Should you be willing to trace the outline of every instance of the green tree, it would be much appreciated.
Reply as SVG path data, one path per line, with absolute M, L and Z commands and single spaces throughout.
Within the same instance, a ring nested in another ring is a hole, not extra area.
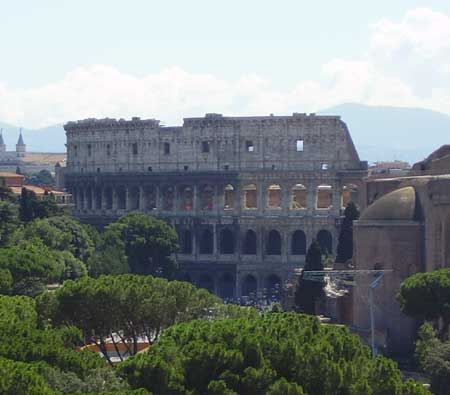
M 307 252 L 304 269 L 299 279 L 295 296 L 296 306 L 303 312 L 309 314 L 315 314 L 315 308 L 316 302 L 322 297 L 324 292 L 323 289 L 324 285 L 323 276 L 308 276 L 308 271 L 320 271 L 324 270 L 322 262 L 322 255 L 320 246 L 318 242 L 314 240 L 311 244 Z
M 167 329 L 156 344 L 146 353 L 139 354 L 122 362 L 118 368 L 133 388 L 145 388 L 159 395 L 205 394 L 210 395 L 269 395 L 282 394 L 292 395 L 315 394 L 338 395 L 346 394 L 357 395 L 361 394 L 376 395 L 423 395 L 429 393 L 414 382 L 403 383 L 395 363 L 382 357 L 371 359 L 369 349 L 360 342 L 358 338 L 342 328 L 320 324 L 315 317 L 292 313 L 267 313 L 250 318 L 207 320 L 198 320 L 173 326 Z
M 51 196 L 47 196 L 40 200 L 39 200 L 34 192 L 29 190 L 25 188 L 22 188 L 21 195 L 19 199 L 19 212 L 21 221 L 25 222 L 29 222 L 37 218 L 45 218 L 56 215 L 60 215 L 62 211 L 57 205 L 53 197 Z
M 53 324 L 75 326 L 81 329 L 85 338 L 95 342 L 106 358 L 110 362 L 106 348 L 106 339 L 119 337 L 130 354 L 137 354 L 139 338 L 145 336 L 150 344 L 156 341 L 164 329 L 175 323 L 208 316 L 210 309 L 215 307 L 219 302 L 218 298 L 201 289 L 196 288 L 190 284 L 174 281 L 170 282 L 164 279 L 150 276 L 123 275 L 121 276 L 102 276 L 97 279 L 86 277 L 76 281 L 66 281 L 61 288 L 51 294 L 46 294 L 38 299 L 38 308 L 42 315 L 48 317 Z M 120 358 L 122 354 L 115 343 L 117 353 Z
M 13 280 L 12 293 L 17 294 L 34 295 L 41 292 L 44 284 L 50 283 L 61 279 L 65 268 L 63 262 L 57 259 L 51 250 L 36 239 L 29 241 L 24 241 L 17 245 L 6 248 L 0 248 L 0 269 L 9 271 Z
M 431 385 L 432 392 L 437 395 L 447 395 L 450 387 L 450 340 L 442 341 L 437 337 L 437 333 L 429 323 L 425 323 L 419 330 L 415 353 L 416 360 L 417 360 L 422 371 L 429 377 Z
M 27 176 L 26 179 L 28 185 L 43 186 L 48 186 L 53 187 L 55 184 L 55 180 L 51 173 L 48 170 L 44 169 L 36 173 Z
M 437 328 L 440 323 L 440 335 L 443 339 L 448 332 L 450 321 L 450 269 L 446 268 L 430 272 L 414 274 L 403 281 L 401 285 L 398 297 L 402 311 L 413 318 L 420 320 L 434 321 Z
M 0 185 L 0 200 L 3 201 L 7 201 L 14 202 L 16 199 L 10 187 L 8 187 L 5 183 L 4 185 Z
M 85 261 L 94 253 L 95 247 L 93 237 L 95 237 L 91 229 L 84 225 L 74 218 L 64 215 L 59 216 L 53 216 L 48 218 L 36 219 L 28 223 L 14 235 L 14 242 L 19 242 L 22 240 L 39 239 L 48 247 L 55 250 L 64 251 L 68 251 L 80 260 Z
M 116 222 L 107 226 L 104 233 L 104 242 L 106 246 L 118 246 L 118 240 L 122 241 L 123 248 L 128 260 L 129 272 L 137 274 L 149 274 L 167 277 L 172 277 L 176 269 L 176 263 L 170 255 L 178 250 L 178 239 L 177 234 L 173 227 L 162 221 L 148 215 L 136 213 L 132 213 L 121 218 Z
M 34 395 L 54 395 L 54 393 L 45 381 L 43 377 L 38 374 L 36 366 L 20 362 L 13 361 L 0 357 L 0 393 L 4 395 L 17 395 L 21 394 Z
M 18 227 L 20 223 L 18 210 L 16 205 L 6 201 L 0 201 L 0 246 L 2 247 L 8 244 L 13 233 Z
M 360 214 L 358 208 L 354 203 L 350 201 L 347 205 L 344 211 L 344 218 L 341 227 L 338 241 L 336 262 L 341 263 L 345 263 L 353 257 L 353 221 L 358 219 Z

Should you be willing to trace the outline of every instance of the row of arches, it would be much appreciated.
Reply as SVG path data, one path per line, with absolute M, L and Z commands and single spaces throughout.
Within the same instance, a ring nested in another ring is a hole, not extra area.
M 218 252 L 221 254 L 235 254 L 237 251 L 237 232 L 229 228 L 220 229 L 218 241 Z M 282 255 L 283 240 L 280 232 L 275 229 L 271 229 L 268 233 L 265 239 L 265 254 L 270 255 Z M 241 253 L 245 255 L 257 255 L 258 251 L 258 234 L 253 230 L 249 228 L 242 236 L 241 249 Z M 206 228 L 198 232 L 198 250 L 199 254 L 214 254 L 214 234 L 211 229 Z M 307 247 L 306 234 L 301 230 L 296 230 L 291 234 L 290 255 L 306 255 Z M 180 249 L 182 254 L 193 254 L 194 234 L 190 229 L 182 229 L 178 231 L 179 237 Z M 331 232 L 327 230 L 320 230 L 317 234 L 316 238 L 320 245 L 324 254 L 329 255 L 333 253 L 333 241 Z
M 237 199 L 239 191 L 231 184 L 227 184 L 216 197 L 216 189 L 210 185 L 195 186 L 191 185 L 184 185 L 177 187 L 170 185 L 165 186 L 160 189 L 155 186 L 121 186 L 111 187 L 89 186 L 74 191 L 77 209 L 110 209 L 133 210 L 151 210 L 159 208 L 165 211 L 174 211 L 191 212 L 196 210 L 209 211 L 214 209 L 216 205 L 225 210 L 235 210 L 239 205 L 244 209 L 259 209 L 262 204 L 268 209 L 281 209 L 286 207 L 292 210 L 303 210 L 308 208 L 308 201 L 307 188 L 302 184 L 296 184 L 290 188 L 289 196 L 285 194 L 283 187 L 278 184 L 272 184 L 267 187 L 265 201 L 261 202 L 256 184 L 247 184 L 242 187 L 241 199 Z M 315 190 L 315 209 L 330 209 L 333 205 L 333 188 L 329 185 L 319 185 Z M 358 199 L 356 185 L 344 186 L 341 196 L 341 201 L 343 208 L 349 201 Z

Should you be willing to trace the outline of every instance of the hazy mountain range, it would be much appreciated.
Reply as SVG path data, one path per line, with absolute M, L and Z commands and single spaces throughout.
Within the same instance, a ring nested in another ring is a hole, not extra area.
M 439 112 L 418 108 L 378 107 L 350 103 L 333 107 L 319 112 L 319 114 L 340 115 L 347 124 L 361 159 L 371 162 L 379 160 L 404 160 L 413 163 L 424 158 L 443 144 L 450 144 L 450 116 Z M 65 133 L 61 124 L 39 129 L 24 129 L 23 134 L 28 151 L 41 152 L 65 152 Z M 3 136 L 8 150 L 14 149 L 19 133 L 18 127 L 0 122 L 0 128 L 3 128 Z

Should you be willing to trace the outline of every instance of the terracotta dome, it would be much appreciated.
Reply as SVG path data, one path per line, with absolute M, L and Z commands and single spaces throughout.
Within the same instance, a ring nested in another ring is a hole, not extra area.
M 360 220 L 409 220 L 409 221 L 417 219 L 416 202 L 416 193 L 414 187 L 408 186 L 393 191 L 381 197 L 368 207 L 361 215 Z

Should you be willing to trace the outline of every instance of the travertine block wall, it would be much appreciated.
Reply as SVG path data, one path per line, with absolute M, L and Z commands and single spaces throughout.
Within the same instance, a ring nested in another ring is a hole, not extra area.
M 245 295 L 251 289 L 260 296 L 290 278 L 295 268 L 303 264 L 307 245 L 315 238 L 319 238 L 326 249 L 333 253 L 336 246 L 343 198 L 350 189 L 356 200 L 368 165 L 360 161 L 346 126 L 339 117 L 296 114 L 290 116 L 224 117 L 219 114 L 208 114 L 202 118 L 187 118 L 181 127 L 164 127 L 155 120 L 87 120 L 66 123 L 68 157 L 65 172 L 66 185 L 75 197 L 75 215 L 90 223 L 105 224 L 130 211 L 137 210 L 164 218 L 175 226 L 185 247 L 178 257 L 184 268 L 183 278 L 205 287 L 225 297 Z

